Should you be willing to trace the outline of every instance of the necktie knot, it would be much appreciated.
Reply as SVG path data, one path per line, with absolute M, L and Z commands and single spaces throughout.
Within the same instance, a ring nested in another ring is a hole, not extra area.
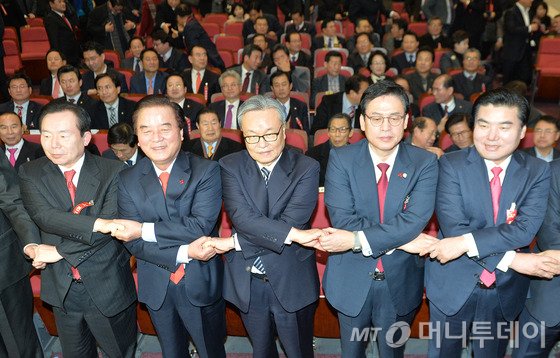
M 269 178 L 271 171 L 264 167 L 262 169 L 261 167 L 261 172 L 265 182 L 266 187 L 268 184 Z
M 207 154 L 209 158 L 212 157 L 213 153 L 213 149 L 214 149 L 212 145 L 208 145 L 207 150 Z
M 381 170 L 382 174 L 382 175 L 386 175 L 387 171 L 389 167 L 389 164 L 385 163 L 380 163 L 376 165 L 378 166 L 377 167 Z
M 17 150 L 17 148 L 9 148 L 7 149 L 10 154 L 15 154 Z
M 503 170 L 502 168 L 497 166 L 497 167 L 492 168 L 491 170 L 494 176 L 494 178 L 499 177 L 499 176 Z
M 170 173 L 166 172 L 162 172 L 159 176 L 160 181 L 162 186 L 162 189 L 165 196 L 166 192 L 166 191 L 169 179 Z
M 15 167 L 16 160 L 15 155 L 17 148 L 9 148 L 7 149 L 10 155 L 9 157 L 9 161 L 12 167 Z
M 69 98 L 68 101 L 69 102 L 73 104 L 75 104 L 76 100 L 71 98 Z
M 75 170 L 64 171 L 64 175 L 66 182 L 66 183 L 70 196 L 72 203 L 73 205 L 75 201 L 76 187 L 73 182 L 73 179 L 76 172 Z
M 67 183 L 67 184 L 72 183 L 73 183 L 73 178 L 76 172 L 75 170 L 69 170 L 64 172 L 65 179 Z

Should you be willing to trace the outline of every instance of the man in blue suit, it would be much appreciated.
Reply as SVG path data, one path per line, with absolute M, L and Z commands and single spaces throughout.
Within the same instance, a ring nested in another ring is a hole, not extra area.
M 142 51 L 140 57 L 141 58 L 143 71 L 135 74 L 131 79 L 130 93 L 141 94 L 165 94 L 167 73 L 159 71 L 159 58 L 157 52 L 153 49 L 149 48 Z
M 327 229 L 331 234 L 320 239 L 320 244 L 325 250 L 334 253 L 329 256 L 323 281 L 323 285 L 328 302 L 337 310 L 340 325 L 342 353 L 344 357 L 364 357 L 370 326 L 380 329 L 377 338 L 381 357 L 403 357 L 404 345 L 390 345 L 400 340 L 399 334 L 391 330 L 397 322 L 405 322 L 410 325 L 417 308 L 421 304 L 423 292 L 423 272 L 424 260 L 416 254 L 437 240 L 421 233 L 433 213 L 437 178 L 437 159 L 435 155 L 401 141 L 407 124 L 409 101 L 406 92 L 398 85 L 391 81 L 381 80 L 367 89 L 362 97 L 361 104 L 360 127 L 365 133 L 367 139 L 355 144 L 331 150 L 325 181 L 325 201 L 332 224 L 336 229 Z M 365 331 L 365 339 L 355 339 Z
M 288 357 L 313 357 L 313 322 L 316 305 L 319 295 L 319 285 L 314 250 L 308 246 L 314 246 L 323 231 L 309 228 L 309 221 L 316 204 L 319 173 L 319 164 L 314 160 L 294 150 L 285 147 L 286 112 L 277 100 L 262 96 L 253 96 L 239 108 L 238 116 L 247 149 L 230 155 L 221 159 L 224 204 L 233 224 L 234 238 L 215 239 L 213 244 L 219 252 L 230 250 L 225 256 L 224 298 L 238 307 L 253 346 L 253 357 L 260 358 L 278 357 L 275 340 L 278 336 Z
M 430 304 L 431 329 L 440 331 L 430 342 L 429 357 L 459 357 L 466 342 L 471 342 L 475 357 L 504 357 L 511 328 L 506 326 L 521 313 L 527 294 L 530 279 L 526 275 L 549 276 L 557 272 L 557 261 L 546 256 L 529 254 L 526 249 L 533 239 L 543 221 L 550 182 L 550 169 L 547 163 L 516 150 L 525 134 L 529 108 L 526 98 L 505 89 L 498 89 L 487 92 L 478 98 L 474 105 L 474 146 L 464 150 L 447 154 L 440 159 L 440 170 L 436 200 L 436 212 L 440 228 L 439 241 L 429 250 L 431 258 L 426 267 L 426 289 Z
M 138 261 L 139 301 L 146 303 L 165 357 L 189 357 L 188 340 L 190 336 L 200 357 L 225 357 L 224 343 L 225 337 L 225 304 L 222 298 L 223 263 L 211 246 L 202 246 L 215 227 L 221 207 L 221 191 L 220 170 L 218 164 L 180 150 L 183 137 L 183 118 L 178 107 L 167 98 L 156 96 L 149 96 L 140 101 L 133 117 L 134 128 L 138 136 L 138 144 L 147 156 L 121 173 L 118 193 L 119 215 L 123 220 L 116 221 L 125 227 L 113 232 L 114 236 L 126 242 L 127 247 Z

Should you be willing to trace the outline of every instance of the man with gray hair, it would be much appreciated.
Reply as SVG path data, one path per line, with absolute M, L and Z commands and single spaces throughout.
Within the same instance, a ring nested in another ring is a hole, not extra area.
M 225 98 L 224 100 L 217 101 L 210 104 L 209 108 L 217 112 L 222 128 L 234 129 L 238 129 L 237 118 L 237 113 L 242 101 L 240 100 L 240 96 L 242 87 L 241 82 L 241 77 L 239 73 L 233 70 L 228 70 L 221 74 L 218 80 L 221 90 L 221 91 Z
M 220 160 L 225 208 L 233 223 L 233 237 L 215 238 L 210 242 L 219 253 L 229 251 L 225 255 L 225 275 L 223 297 L 238 307 L 253 346 L 253 356 L 257 358 L 278 357 L 275 340 L 277 334 L 288 357 L 313 357 L 313 319 L 319 294 L 319 286 L 314 249 L 322 232 L 318 229 L 309 229 L 309 221 L 316 204 L 319 175 L 319 165 L 316 161 L 285 146 L 285 110 L 277 100 L 262 96 L 253 96 L 239 108 L 239 122 L 247 149 L 227 156 Z

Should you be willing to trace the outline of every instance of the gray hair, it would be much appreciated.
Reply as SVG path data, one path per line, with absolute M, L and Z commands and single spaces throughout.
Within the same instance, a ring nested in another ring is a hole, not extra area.
M 256 95 L 251 97 L 240 106 L 237 113 L 239 125 L 242 129 L 242 122 L 244 114 L 253 111 L 260 111 L 270 109 L 272 109 L 276 111 L 278 115 L 278 118 L 283 125 L 286 121 L 287 114 L 283 105 L 275 99 L 261 95 Z
M 231 77 L 235 78 L 236 82 L 240 85 L 242 83 L 241 81 L 241 77 L 239 73 L 233 70 L 227 70 L 221 74 L 218 80 L 219 81 L 219 85 L 222 86 L 222 84 L 223 80 L 227 77 Z

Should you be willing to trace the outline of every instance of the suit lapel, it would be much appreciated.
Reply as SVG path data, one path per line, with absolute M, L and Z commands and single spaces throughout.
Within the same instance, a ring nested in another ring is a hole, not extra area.
M 402 208 L 406 199 L 407 188 L 408 188 L 410 181 L 414 176 L 414 170 L 415 168 L 408 152 L 406 145 L 401 143 L 399 146 L 399 150 L 396 157 L 389 181 L 384 208 L 384 217 L 391 218 L 395 216 Z
M 155 213 L 161 218 L 168 218 L 169 216 L 164 198 L 164 196 L 160 181 L 156 174 L 151 161 L 147 160 L 136 164 L 139 165 L 143 165 L 142 172 L 142 176 L 140 179 L 140 184 L 144 190 L 146 196 L 149 202 L 151 203 Z
M 505 222 L 507 212 L 515 201 L 527 180 L 528 172 L 522 164 L 523 159 L 518 152 L 514 152 L 511 159 L 510 163 L 507 168 L 505 177 L 503 181 L 499 204 L 499 208 L 497 220 L 498 223 Z
M 43 167 L 44 174 L 41 178 L 45 188 L 50 192 L 57 202 L 57 207 L 66 208 L 69 212 L 72 207 L 72 204 L 69 192 L 67 188 L 66 182 L 63 174 L 57 165 L 49 161 L 48 165 Z
M 166 197 L 168 205 L 174 203 L 183 193 L 187 188 L 190 183 L 190 179 L 192 171 L 190 165 L 189 159 L 186 153 L 182 151 L 180 151 L 174 164 L 171 172 L 168 184 L 167 189 Z
M 242 176 L 242 180 L 244 181 L 244 187 L 247 188 L 248 193 L 248 197 L 252 199 L 254 203 L 261 213 L 266 216 L 268 215 L 268 198 L 264 180 L 261 174 L 257 164 L 246 151 L 245 156 L 246 161 L 245 170 L 246 175 Z
M 100 171 L 98 167 L 88 153 L 86 153 L 83 165 L 80 173 L 80 177 L 78 178 L 78 182 L 75 201 L 75 205 L 83 202 L 87 202 L 98 196 L 96 194 L 100 185 L 99 174 L 100 176 Z
M 488 176 L 487 168 L 482 157 L 478 153 L 475 147 L 471 147 L 469 150 L 469 154 L 467 158 L 467 165 L 464 166 L 464 171 L 461 173 L 466 184 L 466 188 L 465 192 L 470 193 L 473 195 L 477 195 L 477 207 L 481 208 L 488 223 L 493 223 L 493 210 L 490 187 L 490 180 Z
M 273 208 L 283 194 L 291 183 L 290 177 L 294 164 L 294 160 L 290 152 L 286 149 L 284 149 L 282 156 L 275 167 L 271 174 L 268 186 L 268 190 L 269 210 Z
M 370 206 L 372 211 L 368 217 L 372 217 L 376 222 L 380 222 L 379 214 L 377 184 L 373 162 L 369 150 L 367 140 L 362 140 L 359 145 L 361 146 L 359 155 L 357 155 L 353 166 L 354 170 L 354 177 L 359 181 L 363 181 L 364 185 L 359 185 L 357 189 L 361 191 L 358 197 L 372 204 Z

